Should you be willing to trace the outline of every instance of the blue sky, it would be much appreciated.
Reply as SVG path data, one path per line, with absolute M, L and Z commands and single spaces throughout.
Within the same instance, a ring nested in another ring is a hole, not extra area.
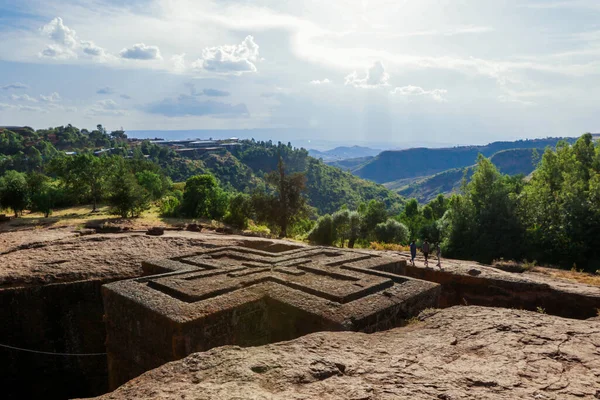
M 111 129 L 222 129 L 269 128 L 302 130 L 308 139 L 356 142 L 422 143 L 484 143 L 495 140 L 555 136 L 574 136 L 586 131 L 600 132 L 597 103 L 600 93 L 600 2 L 596 0 L 407 0 L 319 1 L 242 0 L 210 1 L 186 0 L 0 0 L 0 125 L 28 125 L 37 128 L 71 123 L 84 128 L 101 123 Z

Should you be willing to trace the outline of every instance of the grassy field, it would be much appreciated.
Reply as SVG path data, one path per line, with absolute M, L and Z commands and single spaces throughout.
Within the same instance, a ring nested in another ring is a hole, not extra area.
M 22 216 L 2 225 L 9 228 L 22 226 L 59 227 L 73 226 L 83 228 L 86 224 L 95 223 L 109 223 L 117 225 L 127 226 L 130 229 L 146 229 L 153 226 L 180 227 L 190 223 L 197 223 L 207 227 L 215 228 L 224 226 L 221 222 L 199 219 L 173 218 L 167 218 L 159 216 L 158 208 L 153 207 L 146 211 L 138 218 L 125 219 L 111 214 L 108 206 L 99 206 L 96 211 L 92 212 L 92 205 L 83 205 L 79 206 L 54 210 L 52 214 L 46 219 L 43 214 L 25 211 Z

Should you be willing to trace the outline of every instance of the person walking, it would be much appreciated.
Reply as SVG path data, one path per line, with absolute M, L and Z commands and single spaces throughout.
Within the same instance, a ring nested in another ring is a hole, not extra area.
M 411 258 L 411 262 L 414 267 L 415 264 L 416 253 L 417 251 L 417 246 L 414 239 L 410 242 L 410 250 Z
M 441 263 L 441 247 L 439 241 L 436 246 L 437 260 L 438 258 L 437 266 L 441 268 L 440 269 L 442 268 Z
M 426 238 L 424 242 L 423 242 L 421 250 L 422 250 L 424 257 L 425 261 L 424 263 L 427 268 L 428 264 L 428 257 L 430 250 L 430 245 L 427 239 Z

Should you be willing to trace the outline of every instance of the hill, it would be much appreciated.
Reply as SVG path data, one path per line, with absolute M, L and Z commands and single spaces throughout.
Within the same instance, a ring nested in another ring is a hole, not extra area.
M 354 170 L 358 168 L 362 165 L 368 162 L 374 158 L 373 156 L 368 156 L 364 157 L 352 158 L 347 159 L 332 161 L 326 161 L 326 164 L 348 171 L 352 172 Z
M 415 198 L 422 203 L 427 203 L 436 197 L 439 193 L 448 194 L 456 192 L 460 189 L 463 178 L 470 180 L 475 166 L 469 166 L 464 168 L 453 168 L 430 176 L 417 178 L 407 178 L 385 184 L 388 189 L 396 191 L 399 194 L 408 198 Z M 536 157 L 533 149 L 511 149 L 509 150 L 504 150 L 492 155 L 490 159 L 500 172 L 509 175 L 519 175 L 528 176 L 535 168 Z
M 253 176 L 259 177 L 276 169 L 279 155 L 281 155 L 289 172 L 301 172 L 306 173 L 309 204 L 317 209 L 320 214 L 335 212 L 344 204 L 351 208 L 356 208 L 360 203 L 374 199 L 384 201 L 387 207 L 396 210 L 403 204 L 403 200 L 399 195 L 376 183 L 362 179 L 350 173 L 326 164 L 322 161 L 310 156 L 307 150 L 294 148 L 280 143 L 276 145 L 269 142 L 262 142 L 242 141 L 240 148 L 232 150 L 229 154 L 237 159 L 252 171 Z M 228 181 L 229 177 L 223 177 L 214 167 L 210 170 L 223 181 Z M 251 189 L 251 187 L 242 185 L 235 188 L 243 191 Z
M 374 149 L 366 147 L 358 146 L 341 146 L 330 150 L 322 151 L 311 149 L 308 150 L 310 156 L 317 158 L 323 159 L 325 161 L 332 161 L 368 157 L 374 157 L 382 151 L 378 149 Z
M 175 182 L 182 182 L 194 175 L 208 173 L 218 178 L 224 189 L 230 191 L 251 192 L 264 186 L 264 175 L 276 169 L 281 155 L 288 173 L 301 172 L 306 174 L 308 203 L 320 214 L 335 212 L 344 204 L 355 209 L 360 203 L 375 199 L 384 201 L 388 207 L 397 211 L 403 202 L 399 195 L 373 182 L 365 180 L 311 157 L 307 150 L 280 143 L 275 144 L 270 141 L 241 140 L 228 148 L 223 147 L 209 151 L 200 148 L 193 151 L 178 152 L 167 145 L 160 145 L 147 141 L 129 140 L 123 131 L 106 132 L 100 124 L 96 130 L 90 131 L 69 126 L 38 130 L 26 128 L 16 133 L 8 129 L 0 130 L 0 176 L 9 169 L 24 172 L 43 171 L 47 163 L 54 158 L 77 152 L 102 150 L 102 154 L 138 159 L 146 159 L 159 166 L 163 173 Z
M 542 150 L 549 146 L 554 147 L 561 140 L 566 140 L 573 143 L 576 138 L 547 138 L 545 139 L 522 140 L 510 142 L 496 142 L 483 146 L 465 146 L 450 148 L 431 149 L 427 148 L 417 148 L 394 151 L 384 151 L 365 164 L 353 170 L 354 174 L 362 178 L 371 180 L 380 183 L 392 182 L 400 179 L 430 176 L 450 169 L 467 167 L 474 164 L 479 153 L 487 157 L 489 157 L 503 150 L 516 149 L 538 149 Z
M 516 175 L 521 174 L 525 176 L 529 175 L 530 173 L 534 171 L 537 161 L 535 153 L 534 154 L 535 149 L 512 149 L 510 150 L 504 150 L 494 154 L 490 158 L 491 160 L 501 173 L 511 175 Z M 538 154 L 541 155 L 541 150 Z

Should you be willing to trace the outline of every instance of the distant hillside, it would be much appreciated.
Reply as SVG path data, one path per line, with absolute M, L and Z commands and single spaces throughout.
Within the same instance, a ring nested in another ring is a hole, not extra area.
M 311 149 L 308 150 L 310 156 L 319 159 L 323 159 L 323 161 L 337 161 L 341 160 L 376 156 L 382 151 L 378 149 L 367 148 L 369 147 L 355 146 L 348 147 L 346 146 L 342 146 L 326 151 L 322 151 Z
M 460 168 L 452 169 L 424 178 L 419 178 L 409 185 L 396 189 L 397 193 L 408 198 L 415 198 L 422 204 L 427 203 L 433 199 L 439 194 L 450 194 L 459 190 L 462 180 L 465 175 L 465 170 L 467 173 L 467 179 L 470 179 L 473 171 L 471 166 L 466 168 Z
M 350 172 L 364 164 L 370 161 L 375 157 L 372 156 L 366 156 L 368 157 L 351 158 L 342 160 L 330 161 L 324 162 L 327 164 L 341 169 L 346 171 L 350 171 Z
M 494 154 L 490 159 L 502 174 L 515 175 L 521 174 L 526 176 L 535 170 L 534 149 L 512 149 L 510 150 L 505 150 Z M 538 151 L 540 158 L 543 151 Z
M 554 147 L 558 141 L 563 140 L 574 142 L 576 138 L 547 138 L 545 139 L 523 140 L 511 142 L 496 142 L 483 146 L 467 146 L 437 149 L 417 148 L 395 151 L 384 151 L 370 161 L 354 170 L 353 173 L 359 177 L 381 183 L 391 182 L 406 178 L 424 177 L 429 176 L 451 169 L 467 167 L 474 164 L 479 153 L 489 157 L 503 150 L 516 149 L 544 149 L 548 146 Z
M 417 178 L 408 178 L 384 184 L 388 189 L 396 191 L 399 194 L 408 198 L 415 198 L 421 203 L 426 203 L 430 201 L 440 193 L 445 194 L 456 192 L 460 189 L 463 177 L 466 177 L 469 181 L 474 171 L 473 165 L 463 168 L 456 168 L 447 170 L 430 176 Z M 502 174 L 515 175 L 521 174 L 525 176 L 529 175 L 535 168 L 534 149 L 512 149 L 501 151 L 491 156 L 490 159 Z

